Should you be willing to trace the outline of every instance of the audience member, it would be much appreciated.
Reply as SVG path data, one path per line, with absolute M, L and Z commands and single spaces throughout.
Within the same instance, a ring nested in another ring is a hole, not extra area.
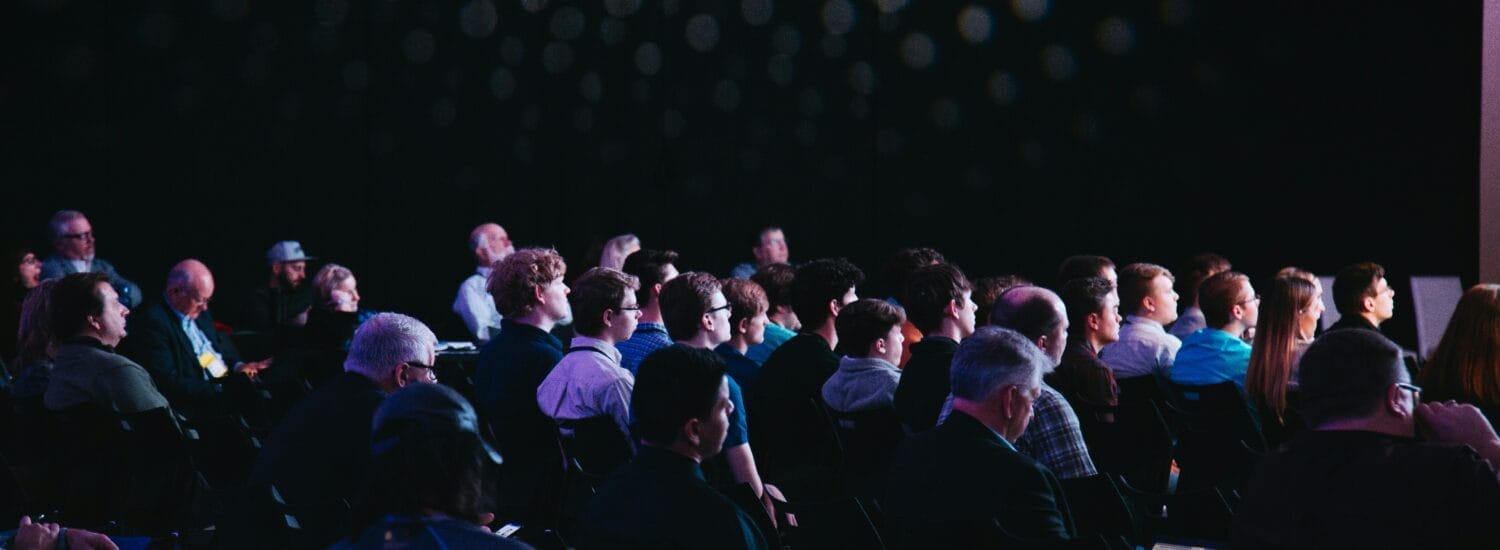
M 1458 303 L 1441 340 L 1417 378 L 1426 390 L 1427 401 L 1450 399 L 1474 405 L 1480 409 L 1494 426 L 1500 419 L 1500 284 L 1479 284 L 1468 289 Z
M 1073 479 L 1091 476 L 1097 473 L 1083 438 L 1078 418 L 1061 393 L 1042 381 L 1039 394 L 1033 396 L 1035 417 L 1015 441 L 1020 452 L 1036 460 L 1061 479 Z M 992 324 L 1018 332 L 1030 340 L 1050 359 L 1041 375 L 1048 375 L 1059 363 L 1066 347 L 1069 322 L 1065 306 L 1055 293 L 1042 287 L 1025 286 L 1010 289 L 998 298 L 991 315 Z
M 636 434 L 642 448 L 634 459 L 611 475 L 595 494 L 577 524 L 572 542 L 579 548 L 658 547 L 748 549 L 771 548 L 750 514 L 706 483 L 700 463 L 719 454 L 728 431 L 733 407 L 723 364 L 714 353 L 688 346 L 670 346 L 649 355 L 639 367 L 633 400 Z
M 976 305 L 976 326 L 985 326 L 989 324 L 989 315 L 998 296 L 1008 289 L 1019 286 L 1034 286 L 1031 281 L 1018 275 L 1003 275 L 1001 276 L 985 277 L 975 281 L 972 299 Z
M 1450 402 L 1417 404 L 1421 388 L 1411 384 L 1399 347 L 1373 331 L 1349 330 L 1325 333 L 1303 355 L 1301 373 L 1302 412 L 1312 429 L 1300 433 L 1282 451 L 1263 457 L 1248 484 L 1231 529 L 1231 545 L 1249 548 L 1492 548 L 1500 536 L 1500 523 L 1493 521 L 1494 511 L 1500 508 L 1500 480 L 1493 465 L 1500 462 L 1500 439 L 1474 406 Z M 1414 439 L 1420 432 L 1426 441 Z
M 1057 368 L 1046 376 L 1047 384 L 1059 391 L 1082 418 L 1084 413 L 1094 415 L 1093 421 L 1113 421 L 1113 413 L 1108 410 L 1118 405 L 1118 387 L 1112 370 L 1097 357 L 1098 350 L 1119 339 L 1121 327 L 1118 309 L 1119 300 L 1108 280 L 1096 276 L 1069 280 L 1059 291 L 1069 316 L 1067 345 Z
M 634 382 L 634 376 L 620 366 L 620 353 L 614 345 L 628 338 L 635 330 L 641 312 L 635 297 L 640 283 L 635 277 L 611 268 L 596 267 L 589 270 L 576 280 L 570 297 L 576 334 L 562 358 L 540 384 L 536 393 L 536 401 L 544 414 L 556 421 L 580 420 L 598 417 L 612 418 L 627 441 L 630 434 L 630 397 Z
M 900 357 L 904 339 L 900 329 L 906 318 L 899 308 L 881 300 L 867 298 L 851 303 L 841 311 L 836 320 L 840 348 L 846 352 L 840 361 L 838 368 L 822 386 L 821 395 L 830 409 L 843 413 L 853 413 L 893 407 L 895 394 L 903 373 L 895 365 Z
M 307 324 L 308 316 L 316 298 L 312 286 L 304 284 L 307 278 L 306 263 L 314 258 L 306 255 L 298 241 L 281 241 L 271 246 L 266 256 L 270 269 L 268 285 L 256 287 L 251 293 L 244 307 L 240 330 L 272 332 L 289 327 L 301 327 Z
M 1300 358 L 1312 341 L 1317 320 L 1323 310 L 1321 289 L 1316 284 L 1297 276 L 1275 278 L 1260 305 L 1260 315 L 1245 379 L 1245 393 L 1260 416 L 1262 428 L 1269 442 L 1275 443 L 1287 440 L 1293 431 L 1301 429 L 1300 420 L 1290 421 L 1286 414 L 1288 407 L 1296 407 Z
M 745 355 L 758 365 L 763 365 L 773 352 L 787 341 L 794 337 L 801 328 L 801 323 L 792 307 L 791 290 L 796 271 L 791 265 L 785 263 L 768 265 L 756 271 L 750 278 L 765 291 L 768 302 L 767 316 L 769 321 L 764 332 L 763 341 L 750 347 Z
M 1233 271 L 1225 271 L 1210 277 L 1199 287 L 1199 303 L 1208 326 L 1186 336 L 1169 373 L 1170 380 L 1178 385 L 1199 386 L 1232 381 L 1242 390 L 1253 347 L 1243 339 L 1244 332 L 1256 326 L 1259 315 L 1260 296 L 1256 293 L 1247 276 Z
M 642 249 L 639 237 L 633 234 L 623 234 L 614 237 L 605 243 L 601 251 L 599 267 L 605 267 L 617 270 L 622 270 L 626 259 L 632 254 Z
M 1067 258 L 1060 264 L 1056 283 L 1059 287 L 1074 279 L 1094 277 L 1104 278 L 1113 286 L 1117 285 L 1118 279 L 1115 263 L 1109 257 L 1094 255 L 1075 255 Z
M 251 487 L 275 487 L 287 505 L 316 508 L 338 501 L 357 502 L 371 462 L 370 427 L 377 408 L 387 395 L 411 384 L 436 383 L 434 372 L 436 337 L 428 327 L 412 317 L 394 313 L 382 313 L 374 316 L 356 330 L 342 373 L 298 402 L 272 432 L 258 455 L 248 481 Z M 426 466 L 448 472 L 452 463 L 428 461 Z M 331 543 L 344 533 L 320 533 L 327 538 L 321 544 Z
M 0 305 L 0 363 L 14 359 L 17 351 L 16 342 L 10 338 L 17 331 L 22 305 L 28 295 L 40 284 L 40 263 L 32 252 L 26 249 L 14 249 L 5 256 L 7 265 L 16 266 L 4 287 Z
M 764 342 L 769 324 L 767 314 L 769 302 L 765 291 L 752 280 L 727 278 L 721 280 L 722 290 L 730 306 L 730 340 L 718 346 L 715 350 L 725 362 L 729 374 L 742 388 L 754 385 L 761 365 L 745 355 L 751 348 Z
M 313 278 L 313 284 L 318 293 L 318 304 L 310 311 L 307 326 L 306 343 L 309 348 L 321 350 L 348 350 L 352 336 L 359 325 L 373 313 L 359 309 L 361 296 L 357 288 L 357 281 L 350 269 L 338 264 L 330 263 L 323 266 Z
M 1120 271 L 1118 285 L 1119 305 L 1126 317 L 1118 340 L 1099 351 L 1099 357 L 1109 366 L 1117 380 L 1147 375 L 1166 376 L 1182 345 L 1181 340 L 1167 332 L 1165 327 L 1177 319 L 1178 293 L 1172 290 L 1173 274 L 1159 265 L 1144 263 L 1134 263 L 1124 266 Z
M 484 527 L 494 516 L 485 473 L 501 463 L 501 457 L 482 439 L 475 409 L 456 391 L 438 384 L 418 384 L 393 393 L 375 410 L 369 449 L 371 465 L 366 498 L 356 525 L 367 525 L 359 535 L 334 547 L 343 549 L 454 548 L 521 549 L 529 546 L 494 534 Z
M 640 286 L 636 293 L 641 312 L 640 320 L 635 332 L 629 339 L 616 345 L 622 355 L 621 366 L 633 374 L 642 360 L 653 351 L 670 345 L 672 341 L 663 322 L 659 298 L 660 291 L 664 284 L 677 277 L 679 273 L 675 265 L 679 255 L 676 251 L 644 249 L 632 254 L 626 258 L 623 271 L 638 278 Z
M 946 263 L 945 257 L 935 249 L 922 247 L 902 249 L 895 254 L 886 266 L 885 276 L 892 292 L 891 296 L 888 300 L 896 306 L 906 307 L 905 293 L 910 276 L 917 270 L 928 266 Z M 903 355 L 896 364 L 904 370 L 912 353 L 912 345 L 920 342 L 923 336 L 922 331 L 909 319 L 902 326 L 902 332 L 907 344 L 903 349 Z
M 894 407 L 899 418 L 911 431 L 921 431 L 935 426 L 945 399 L 950 392 L 949 372 L 952 359 L 962 340 L 975 332 L 977 307 L 972 298 L 971 285 L 960 269 L 950 264 L 937 264 L 920 268 L 908 277 L 904 294 L 906 319 L 922 331 L 923 339 L 909 346 L 911 350 L 894 396 Z
M 1395 290 L 1389 286 L 1383 267 L 1372 262 L 1362 262 L 1345 267 L 1339 271 L 1333 284 L 1334 304 L 1342 317 L 1328 329 L 1333 330 L 1353 328 L 1380 331 L 1380 325 L 1394 316 Z
M 174 409 L 192 419 L 216 416 L 228 411 L 223 385 L 232 374 L 252 379 L 270 365 L 270 361 L 243 361 L 230 338 L 216 329 L 208 306 L 215 292 L 214 276 L 199 260 L 187 259 L 170 269 L 162 299 L 154 300 L 141 309 L 130 324 L 131 336 L 125 339 L 122 352 L 146 367 L 158 387 L 171 403 Z
M 1042 375 L 1053 366 L 1054 359 L 1043 354 L 1028 337 L 1003 327 L 983 327 L 959 345 L 952 368 L 953 412 L 940 426 L 905 439 L 895 456 L 883 507 L 898 533 L 900 547 L 945 547 L 940 540 L 982 547 L 995 545 L 997 540 L 1015 537 L 1039 542 L 1068 540 L 1074 534 L 1072 520 L 1059 479 L 1041 463 L 1017 451 L 1014 445 L 1033 419 L 1033 406 L 1043 393 Z
M 51 294 L 59 278 L 41 282 L 26 298 L 21 306 L 17 334 L 18 351 L 9 365 L 13 378 L 10 389 L 11 399 L 18 400 L 35 398 L 40 399 L 46 391 L 55 360 L 57 344 L 50 327 L 49 307 Z
M 167 400 L 158 391 L 146 369 L 114 350 L 126 333 L 126 321 L 129 311 L 120 300 L 106 272 L 83 272 L 63 276 L 52 290 L 48 314 L 52 334 L 59 338 L 54 365 L 44 395 L 46 409 L 57 411 L 69 409 L 86 404 L 92 404 L 110 412 L 128 414 L 169 406 Z
M 1212 276 L 1232 269 L 1231 262 L 1217 254 L 1205 252 L 1191 257 L 1181 268 L 1182 278 L 1177 281 L 1177 294 L 1183 298 L 1180 303 L 1186 306 L 1175 322 L 1169 326 L 1170 334 L 1181 339 L 1207 326 L 1199 302 L 1199 289 L 1202 283 Z
M 46 259 L 41 266 L 41 279 L 52 279 L 75 273 L 92 272 L 105 273 L 116 290 L 117 294 L 128 309 L 140 306 L 142 298 L 140 288 L 134 283 L 119 275 L 111 263 L 95 257 L 96 242 L 91 225 L 83 213 L 75 210 L 63 210 L 54 214 L 49 223 L 55 253 Z
M 485 421 L 489 423 L 506 464 L 501 469 L 500 499 L 506 507 L 530 507 L 546 479 L 552 449 L 556 448 L 554 422 L 543 414 L 537 402 L 538 387 L 563 356 L 564 346 L 550 332 L 554 326 L 570 318 L 569 289 L 563 282 L 567 264 L 554 249 L 529 248 L 516 251 L 498 262 L 489 280 L 488 289 L 503 317 L 500 334 L 481 350 L 475 378 L 475 400 Z
M 749 279 L 758 269 L 769 265 L 789 262 L 789 252 L 786 238 L 783 231 L 780 227 L 770 226 L 760 230 L 751 251 L 755 259 L 754 263 L 747 262 L 737 265 L 731 270 L 730 278 Z
M 487 287 L 495 263 L 515 252 L 514 247 L 505 229 L 496 223 L 485 223 L 474 228 L 469 235 L 468 246 L 477 264 L 476 271 L 461 283 L 452 307 L 454 313 L 462 319 L 470 334 L 482 344 L 491 340 L 500 329 L 502 317 L 496 307 L 494 299 Z

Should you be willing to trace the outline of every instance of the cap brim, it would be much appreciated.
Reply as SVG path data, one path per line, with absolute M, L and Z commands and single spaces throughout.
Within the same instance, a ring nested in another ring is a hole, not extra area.
M 480 438 L 483 449 L 491 461 L 496 465 L 503 465 L 503 458 L 489 443 Z

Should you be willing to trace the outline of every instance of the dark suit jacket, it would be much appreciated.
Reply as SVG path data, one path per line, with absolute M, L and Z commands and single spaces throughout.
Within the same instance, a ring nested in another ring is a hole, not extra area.
M 145 367 L 158 387 L 175 409 L 190 417 L 224 410 L 220 380 L 207 380 L 187 334 L 169 304 L 162 300 L 156 300 L 130 315 L 127 330 L 128 334 L 121 347 L 123 353 Z M 226 367 L 231 368 L 242 359 L 228 337 L 214 328 L 211 312 L 205 311 L 193 320 L 223 358 Z
M 963 412 L 953 411 L 944 423 L 933 429 L 908 438 L 900 446 L 893 462 L 884 507 L 888 516 L 907 539 L 935 525 L 990 524 L 997 521 L 1011 536 L 1029 540 L 1060 540 L 1074 537 L 1074 528 L 1061 485 L 1054 475 L 1038 462 L 1019 453 L 996 433 Z
M 533 326 L 503 319 L 500 333 L 483 348 L 479 357 L 475 379 L 475 404 L 481 415 L 492 427 L 499 451 L 506 461 L 501 468 L 500 493 L 502 505 L 527 504 L 541 488 L 542 477 L 549 471 L 555 448 L 556 424 L 542 412 L 537 402 L 537 388 L 563 356 L 563 345 L 557 338 Z
M 121 276 L 109 262 L 96 258 L 90 264 L 90 272 L 100 272 L 108 275 L 112 285 L 120 296 L 120 302 L 130 308 L 135 308 L 139 306 L 143 299 L 140 288 L 136 284 Z M 42 262 L 40 278 L 44 280 L 54 279 L 78 272 L 70 261 L 58 255 L 54 254 Z

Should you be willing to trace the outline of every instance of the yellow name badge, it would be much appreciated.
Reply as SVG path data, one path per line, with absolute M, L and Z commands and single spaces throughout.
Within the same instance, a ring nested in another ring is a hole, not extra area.
M 198 357 L 199 362 L 201 367 L 209 372 L 212 378 L 219 378 L 227 374 L 228 368 L 217 354 L 209 352 L 205 352 Z

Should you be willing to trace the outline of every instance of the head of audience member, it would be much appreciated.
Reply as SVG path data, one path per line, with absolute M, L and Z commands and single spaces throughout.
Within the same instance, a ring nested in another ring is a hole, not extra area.
M 1199 288 L 1199 305 L 1203 313 L 1207 327 L 1223 331 L 1240 338 L 1249 329 L 1256 327 L 1259 316 L 1260 297 L 1252 286 L 1248 277 L 1243 274 L 1232 271 L 1225 271 L 1208 278 Z
M 953 396 L 953 409 L 971 416 L 1013 443 L 1026 429 L 1033 415 L 1033 402 L 1040 396 L 1042 376 L 1053 368 L 1054 363 L 1025 335 L 1003 327 L 988 326 L 980 328 L 960 344 L 949 369 Z
M 386 515 L 413 517 L 442 515 L 482 525 L 489 517 L 494 503 L 485 483 L 502 458 L 480 437 L 478 417 L 472 405 L 454 390 L 439 384 L 416 384 L 394 392 L 383 401 L 374 413 L 371 446 L 370 483 L 362 514 L 368 522 Z
M 907 277 L 905 289 L 900 299 L 911 322 L 925 337 L 940 336 L 960 341 L 975 331 L 977 307 L 972 298 L 973 292 L 972 286 L 961 270 L 948 262 L 920 267 Z
M 76 210 L 62 210 L 53 215 L 49 224 L 50 231 L 55 251 L 61 256 L 69 260 L 82 261 L 92 261 L 95 257 L 95 239 L 90 222 L 83 213 Z
M 901 326 L 906 320 L 901 309 L 883 300 L 866 298 L 854 302 L 845 307 L 836 320 L 836 326 L 842 351 L 849 357 L 879 359 L 894 365 L 900 362 L 904 341 Z
M 562 257 L 554 249 L 526 248 L 511 253 L 496 263 L 487 283 L 487 290 L 494 298 L 497 310 L 506 318 L 549 331 L 557 324 L 568 321 L 572 314 L 568 297 L 570 289 L 563 281 L 566 271 L 566 265 Z
M 1061 285 L 1073 279 L 1092 277 L 1100 277 L 1109 281 L 1111 285 L 1118 285 L 1118 279 L 1115 263 L 1109 257 L 1094 255 L 1075 255 L 1064 259 L 1059 268 L 1057 284 Z
M 1372 262 L 1362 262 L 1345 267 L 1339 271 L 1333 285 L 1334 303 L 1342 317 L 1361 317 L 1377 327 L 1394 316 L 1395 290 L 1389 286 L 1383 266 Z
M 896 301 L 905 307 L 907 299 L 905 293 L 908 287 L 908 280 L 918 269 L 928 266 L 946 263 L 946 259 L 940 252 L 931 248 L 920 247 L 902 249 L 895 254 L 886 265 L 884 275 Z
M 637 373 L 631 401 L 635 436 L 645 446 L 664 449 L 698 462 L 715 456 L 720 452 L 727 433 L 729 415 L 733 410 L 725 375 L 726 368 L 721 358 L 711 351 L 685 346 L 668 346 L 645 357 Z
M 1119 272 L 1118 291 L 1120 308 L 1123 313 L 1151 320 L 1165 326 L 1175 321 L 1178 317 L 1178 308 L 1179 294 L 1173 290 L 1174 277 L 1172 273 L 1162 266 L 1148 263 L 1132 263 L 1121 268 Z
M 790 331 L 800 330 L 801 323 L 792 307 L 791 289 L 795 279 L 796 269 L 784 262 L 760 267 L 750 279 L 759 285 L 765 293 L 769 304 L 767 314 L 770 321 Z
M 1415 422 L 1414 408 L 1419 403 L 1418 388 L 1411 384 L 1399 347 L 1375 331 L 1355 330 L 1341 330 L 1328 332 L 1316 340 L 1300 359 L 1299 376 L 1300 412 L 1310 427 L 1322 430 L 1357 429 L 1404 437 L 1413 437 Z
M 659 295 L 664 284 L 678 276 L 679 272 L 675 265 L 679 256 L 677 252 L 669 250 L 642 249 L 627 256 L 624 264 L 623 271 L 638 278 L 641 287 L 637 290 L 637 300 L 642 310 L 642 321 L 660 323 L 662 319 L 659 300 Z
M 1094 352 L 1099 351 L 1103 346 L 1118 340 L 1122 318 L 1119 313 L 1119 298 L 1112 288 L 1108 280 L 1100 277 L 1087 277 L 1068 281 L 1062 287 L 1059 294 L 1069 315 L 1069 338 L 1076 342 L 1086 343 Z
M 174 309 L 188 319 L 195 319 L 207 310 L 215 290 L 215 282 L 212 273 L 203 263 L 195 259 L 187 259 L 178 263 L 169 271 L 165 291 L 166 299 Z
M 1277 278 L 1286 277 L 1299 279 L 1307 282 L 1313 286 L 1314 291 L 1312 299 L 1313 303 L 1305 308 L 1299 309 L 1299 323 L 1298 328 L 1299 336 L 1304 340 L 1311 340 L 1314 336 L 1318 322 L 1325 309 L 1323 299 L 1324 291 L 1321 281 L 1312 272 L 1289 266 L 1277 271 Z
M 803 330 L 817 333 L 828 339 L 831 348 L 838 344 L 834 322 L 839 312 L 844 306 L 857 300 L 856 287 L 864 281 L 864 274 L 858 267 L 843 258 L 814 260 L 803 265 L 797 269 L 792 287 L 792 306 L 803 326 Z
M 21 304 L 17 336 L 18 352 L 14 364 L 9 366 L 13 369 L 12 375 L 20 376 L 22 368 L 38 363 L 51 364 L 55 355 L 55 341 L 50 323 L 49 313 L 51 292 L 59 279 L 53 279 L 40 283 L 34 292 L 29 293 Z
M 641 241 L 635 234 L 622 234 L 609 239 L 603 246 L 601 252 L 599 267 L 605 267 L 617 270 L 622 270 L 627 257 L 641 249 Z
M 1048 371 L 1059 363 L 1066 345 L 1069 322 L 1065 305 L 1057 294 L 1045 288 L 1034 286 L 1019 286 L 1006 291 L 997 298 L 990 316 L 991 324 L 1018 332 L 1033 342 L 1051 361 Z
M 8 253 L 6 257 L 9 265 L 13 265 L 15 269 L 11 278 L 11 284 L 12 288 L 22 291 L 30 290 L 36 288 L 40 282 L 41 263 L 32 250 L 21 248 L 17 248 Z
M 765 330 L 768 320 L 769 299 L 760 285 L 751 280 L 729 278 L 721 280 L 722 290 L 730 306 L 729 322 L 731 333 L 729 344 L 741 353 L 745 353 L 749 347 L 763 342 L 765 338 Z
M 492 267 L 496 263 L 515 251 L 514 245 L 503 227 L 495 223 L 485 223 L 475 227 L 471 232 L 468 239 L 468 246 L 475 259 L 477 265 L 481 267 Z
M 598 339 L 611 344 L 626 340 L 635 332 L 640 316 L 640 310 L 635 295 L 640 283 L 635 277 L 615 269 L 602 267 L 596 267 L 588 270 L 576 280 L 569 297 L 574 317 L 574 330 L 580 335 Z
M 779 227 L 772 226 L 764 228 L 758 233 L 756 241 L 751 250 L 758 267 L 779 263 L 787 263 L 789 259 L 789 248 L 783 230 Z
M 323 266 L 313 277 L 313 284 L 318 291 L 321 302 L 327 309 L 343 312 L 356 312 L 361 298 L 357 288 L 357 282 L 351 270 L 333 262 Z
M 1484 407 L 1500 406 L 1500 284 L 1478 284 L 1467 290 L 1458 303 L 1439 344 L 1418 376 L 1432 397 L 1451 399 Z
M 84 272 L 67 275 L 61 278 L 51 292 L 48 314 L 52 335 L 58 340 L 76 337 L 90 337 L 108 346 L 117 346 L 126 334 L 126 319 L 130 310 L 118 302 L 118 294 L 110 283 L 107 274 L 96 272 Z
M 271 271 L 270 286 L 274 288 L 295 289 L 300 288 L 307 278 L 306 266 L 308 260 L 314 259 L 306 255 L 298 241 L 282 241 L 273 245 L 267 253 L 267 258 Z
M 711 349 L 731 339 L 731 306 L 724 294 L 720 282 L 713 275 L 703 272 L 688 272 L 680 275 L 663 286 L 660 295 L 661 312 L 669 335 L 674 341 L 695 347 Z
M 988 325 L 990 313 L 998 296 L 1005 291 L 1018 286 L 1033 286 L 1031 281 L 1018 275 L 1003 275 L 981 278 L 975 282 L 972 298 L 976 305 L 976 327 Z
M 389 393 L 414 383 L 436 383 L 437 379 L 433 367 L 436 360 L 435 349 L 437 342 L 435 335 L 425 324 L 409 316 L 396 313 L 381 313 L 375 315 L 359 326 L 352 339 L 344 367 L 345 371 L 363 375 Z
M 1182 277 L 1176 280 L 1178 293 L 1182 298 L 1181 303 L 1187 306 L 1199 306 L 1199 288 L 1203 282 L 1214 275 L 1232 269 L 1231 263 L 1223 257 L 1213 253 L 1205 252 L 1191 257 L 1178 270 Z
M 1273 412 L 1280 416 L 1285 409 L 1287 388 L 1290 381 L 1292 366 L 1298 343 L 1312 340 L 1312 327 L 1305 324 L 1309 318 L 1314 324 L 1322 308 L 1320 293 L 1315 285 L 1300 277 L 1275 277 L 1261 302 L 1253 349 L 1245 381 L 1246 393 L 1259 410 Z

